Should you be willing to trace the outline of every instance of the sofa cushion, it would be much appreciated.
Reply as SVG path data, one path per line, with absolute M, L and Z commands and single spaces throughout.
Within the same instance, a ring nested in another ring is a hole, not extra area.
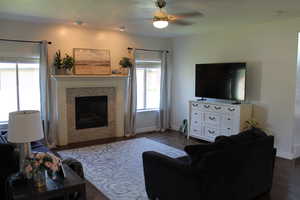
M 219 136 L 215 139 L 215 143 L 223 145 L 229 145 L 243 143 L 256 140 L 256 139 L 267 136 L 267 134 L 260 129 L 254 128 L 253 129 L 247 130 L 240 133 L 236 135 L 229 136 Z
M 186 146 L 184 149 L 185 151 L 188 155 L 190 158 L 192 166 L 193 165 L 197 164 L 202 158 L 205 153 L 218 150 L 219 149 L 218 145 L 214 143 L 209 143 L 211 144 L 206 144 L 192 145 Z
M 264 132 L 259 129 L 253 128 L 254 129 L 247 130 L 240 133 L 236 135 L 228 136 L 219 136 L 216 138 L 214 143 L 207 144 L 191 145 L 185 147 L 184 149 L 185 151 L 189 156 L 191 160 L 191 165 L 195 166 L 199 165 L 199 163 L 206 154 L 210 152 L 226 150 L 230 151 L 239 148 L 238 145 L 244 145 L 253 143 L 256 140 L 263 137 L 267 136 Z

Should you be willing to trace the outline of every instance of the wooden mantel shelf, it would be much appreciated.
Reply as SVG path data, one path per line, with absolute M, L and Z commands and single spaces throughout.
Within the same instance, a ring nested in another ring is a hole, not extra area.
M 51 78 L 57 79 L 74 78 L 127 78 L 130 76 L 126 75 L 110 74 L 106 75 L 51 75 Z

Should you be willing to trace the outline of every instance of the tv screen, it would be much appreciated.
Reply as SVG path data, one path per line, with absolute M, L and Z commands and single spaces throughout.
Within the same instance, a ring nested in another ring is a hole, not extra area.
M 230 100 L 241 101 L 245 100 L 245 95 L 246 73 L 246 63 L 215 63 L 213 64 L 196 64 L 196 69 L 195 92 L 195 96 L 205 98 L 223 99 Z

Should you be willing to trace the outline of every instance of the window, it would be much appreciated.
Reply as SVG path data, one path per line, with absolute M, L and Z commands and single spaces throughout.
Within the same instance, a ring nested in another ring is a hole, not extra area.
M 10 62 L 8 63 L 4 62 L 0 62 L 0 119 L 0 123 L 4 123 L 8 121 L 8 116 L 10 112 L 18 110 L 40 110 L 40 100 L 39 77 L 39 64 L 35 62 L 18 63 Z
M 152 61 L 138 60 L 136 61 L 137 65 L 136 73 L 137 77 L 137 110 L 155 110 L 159 109 L 160 101 L 160 89 L 161 67 L 161 62 L 159 61 Z

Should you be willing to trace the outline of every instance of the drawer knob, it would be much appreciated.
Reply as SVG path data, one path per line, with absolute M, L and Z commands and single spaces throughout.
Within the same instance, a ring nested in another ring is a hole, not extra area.
M 199 105 L 197 104 L 192 104 L 193 107 L 197 107 Z
M 222 107 L 215 106 L 216 111 L 217 110 L 220 110 L 221 108 Z
M 199 121 L 195 121 L 193 122 L 197 124 L 198 122 Z
M 231 120 L 231 118 L 228 118 L 228 120 Z
M 194 115 L 198 115 L 198 113 L 194 113 Z
M 211 106 L 209 105 L 204 105 L 205 108 L 209 108 Z
M 232 128 L 227 128 L 229 130 Z
M 232 112 L 233 111 L 235 111 L 235 108 L 228 108 L 228 110 Z
M 210 134 L 214 134 L 216 132 L 214 131 L 209 130 L 208 131 Z
M 217 118 L 213 117 L 209 117 L 210 120 L 215 120 Z

